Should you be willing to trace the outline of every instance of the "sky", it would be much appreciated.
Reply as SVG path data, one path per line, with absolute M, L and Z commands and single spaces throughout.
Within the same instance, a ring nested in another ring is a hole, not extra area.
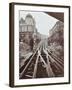
M 27 11 L 20 11 L 20 16 L 19 14 L 20 18 L 18 19 L 23 18 L 24 20 L 27 14 L 31 14 L 33 18 L 34 18 L 36 23 L 36 27 L 39 33 L 40 31 L 41 34 L 48 35 L 49 34 L 49 30 L 52 29 L 52 28 L 58 20 L 51 16 L 43 12 L 39 12 Z

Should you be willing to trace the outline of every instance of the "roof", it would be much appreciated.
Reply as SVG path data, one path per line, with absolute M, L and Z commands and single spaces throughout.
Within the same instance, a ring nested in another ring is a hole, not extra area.
M 29 17 L 29 18 L 33 18 L 31 14 L 27 14 L 26 18 Z
M 20 25 L 21 24 L 25 23 L 25 21 L 22 17 L 19 21 Z

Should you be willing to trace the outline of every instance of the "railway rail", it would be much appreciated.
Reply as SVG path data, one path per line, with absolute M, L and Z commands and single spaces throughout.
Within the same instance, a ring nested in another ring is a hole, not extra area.
M 28 56 L 27 57 L 22 63 L 21 68 L 20 66 L 19 72 L 20 74 L 19 75 L 20 79 L 25 79 L 38 78 L 42 78 L 57 77 L 62 77 L 64 74 L 64 61 L 56 55 L 53 53 L 51 51 L 48 47 L 47 41 L 45 40 L 44 40 L 40 41 L 40 42 L 37 49 L 36 50 L 36 51 Z

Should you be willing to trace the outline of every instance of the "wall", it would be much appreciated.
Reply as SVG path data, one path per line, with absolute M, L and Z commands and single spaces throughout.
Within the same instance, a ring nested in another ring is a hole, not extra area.
M 45 4 L 43 3 L 47 4 L 51 4 L 64 5 L 70 5 L 71 7 L 72 10 L 72 8 L 71 3 L 72 5 L 72 0 L 0 0 L 0 90 L 2 89 L 6 90 L 10 90 L 13 89 L 8 86 L 9 81 L 8 83 L 9 77 L 9 2 L 14 2 L 12 1 L 17 2 L 33 3 L 41 3 Z M 71 90 L 72 88 L 72 83 L 69 85 L 62 85 L 48 86 L 31 87 L 19 88 L 13 88 L 17 90 L 19 89 L 20 90 L 26 89 L 27 90 L 34 90 L 35 89 L 36 90 L 38 89 L 45 90 L 43 89 L 48 90 L 46 89 L 53 90 L 59 90 L 57 89 L 61 90 L 61 89 L 65 90 L 63 89 L 67 90 Z M 72 11 L 71 11 L 71 15 L 72 15 Z M 72 19 L 71 20 L 72 22 Z M 71 32 L 72 34 L 72 31 Z M 71 67 L 72 69 L 72 66 Z

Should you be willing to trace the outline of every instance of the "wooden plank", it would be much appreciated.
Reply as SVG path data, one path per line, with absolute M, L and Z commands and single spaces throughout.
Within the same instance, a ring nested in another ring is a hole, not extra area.
M 28 59 L 29 59 L 32 54 L 30 54 L 32 53 L 28 54 L 26 58 L 21 61 L 20 69 L 24 64 Z
M 63 71 L 63 67 L 56 61 L 55 62 L 59 68 Z M 50 56 L 49 54 L 49 58 L 52 60 L 55 60 Z
M 38 54 L 36 61 L 33 74 L 33 78 L 37 77 L 36 76 L 37 70 L 38 58 L 39 60 L 39 56 Z
M 20 79 L 22 77 L 25 71 L 28 67 L 32 60 L 37 51 L 36 51 L 31 58 L 27 64 L 24 69 L 20 75 Z
M 51 67 L 50 64 L 48 57 L 48 55 L 47 51 L 43 49 L 44 53 L 46 54 L 47 62 L 47 68 L 48 76 L 50 77 L 54 77 L 55 75 L 53 72 Z

